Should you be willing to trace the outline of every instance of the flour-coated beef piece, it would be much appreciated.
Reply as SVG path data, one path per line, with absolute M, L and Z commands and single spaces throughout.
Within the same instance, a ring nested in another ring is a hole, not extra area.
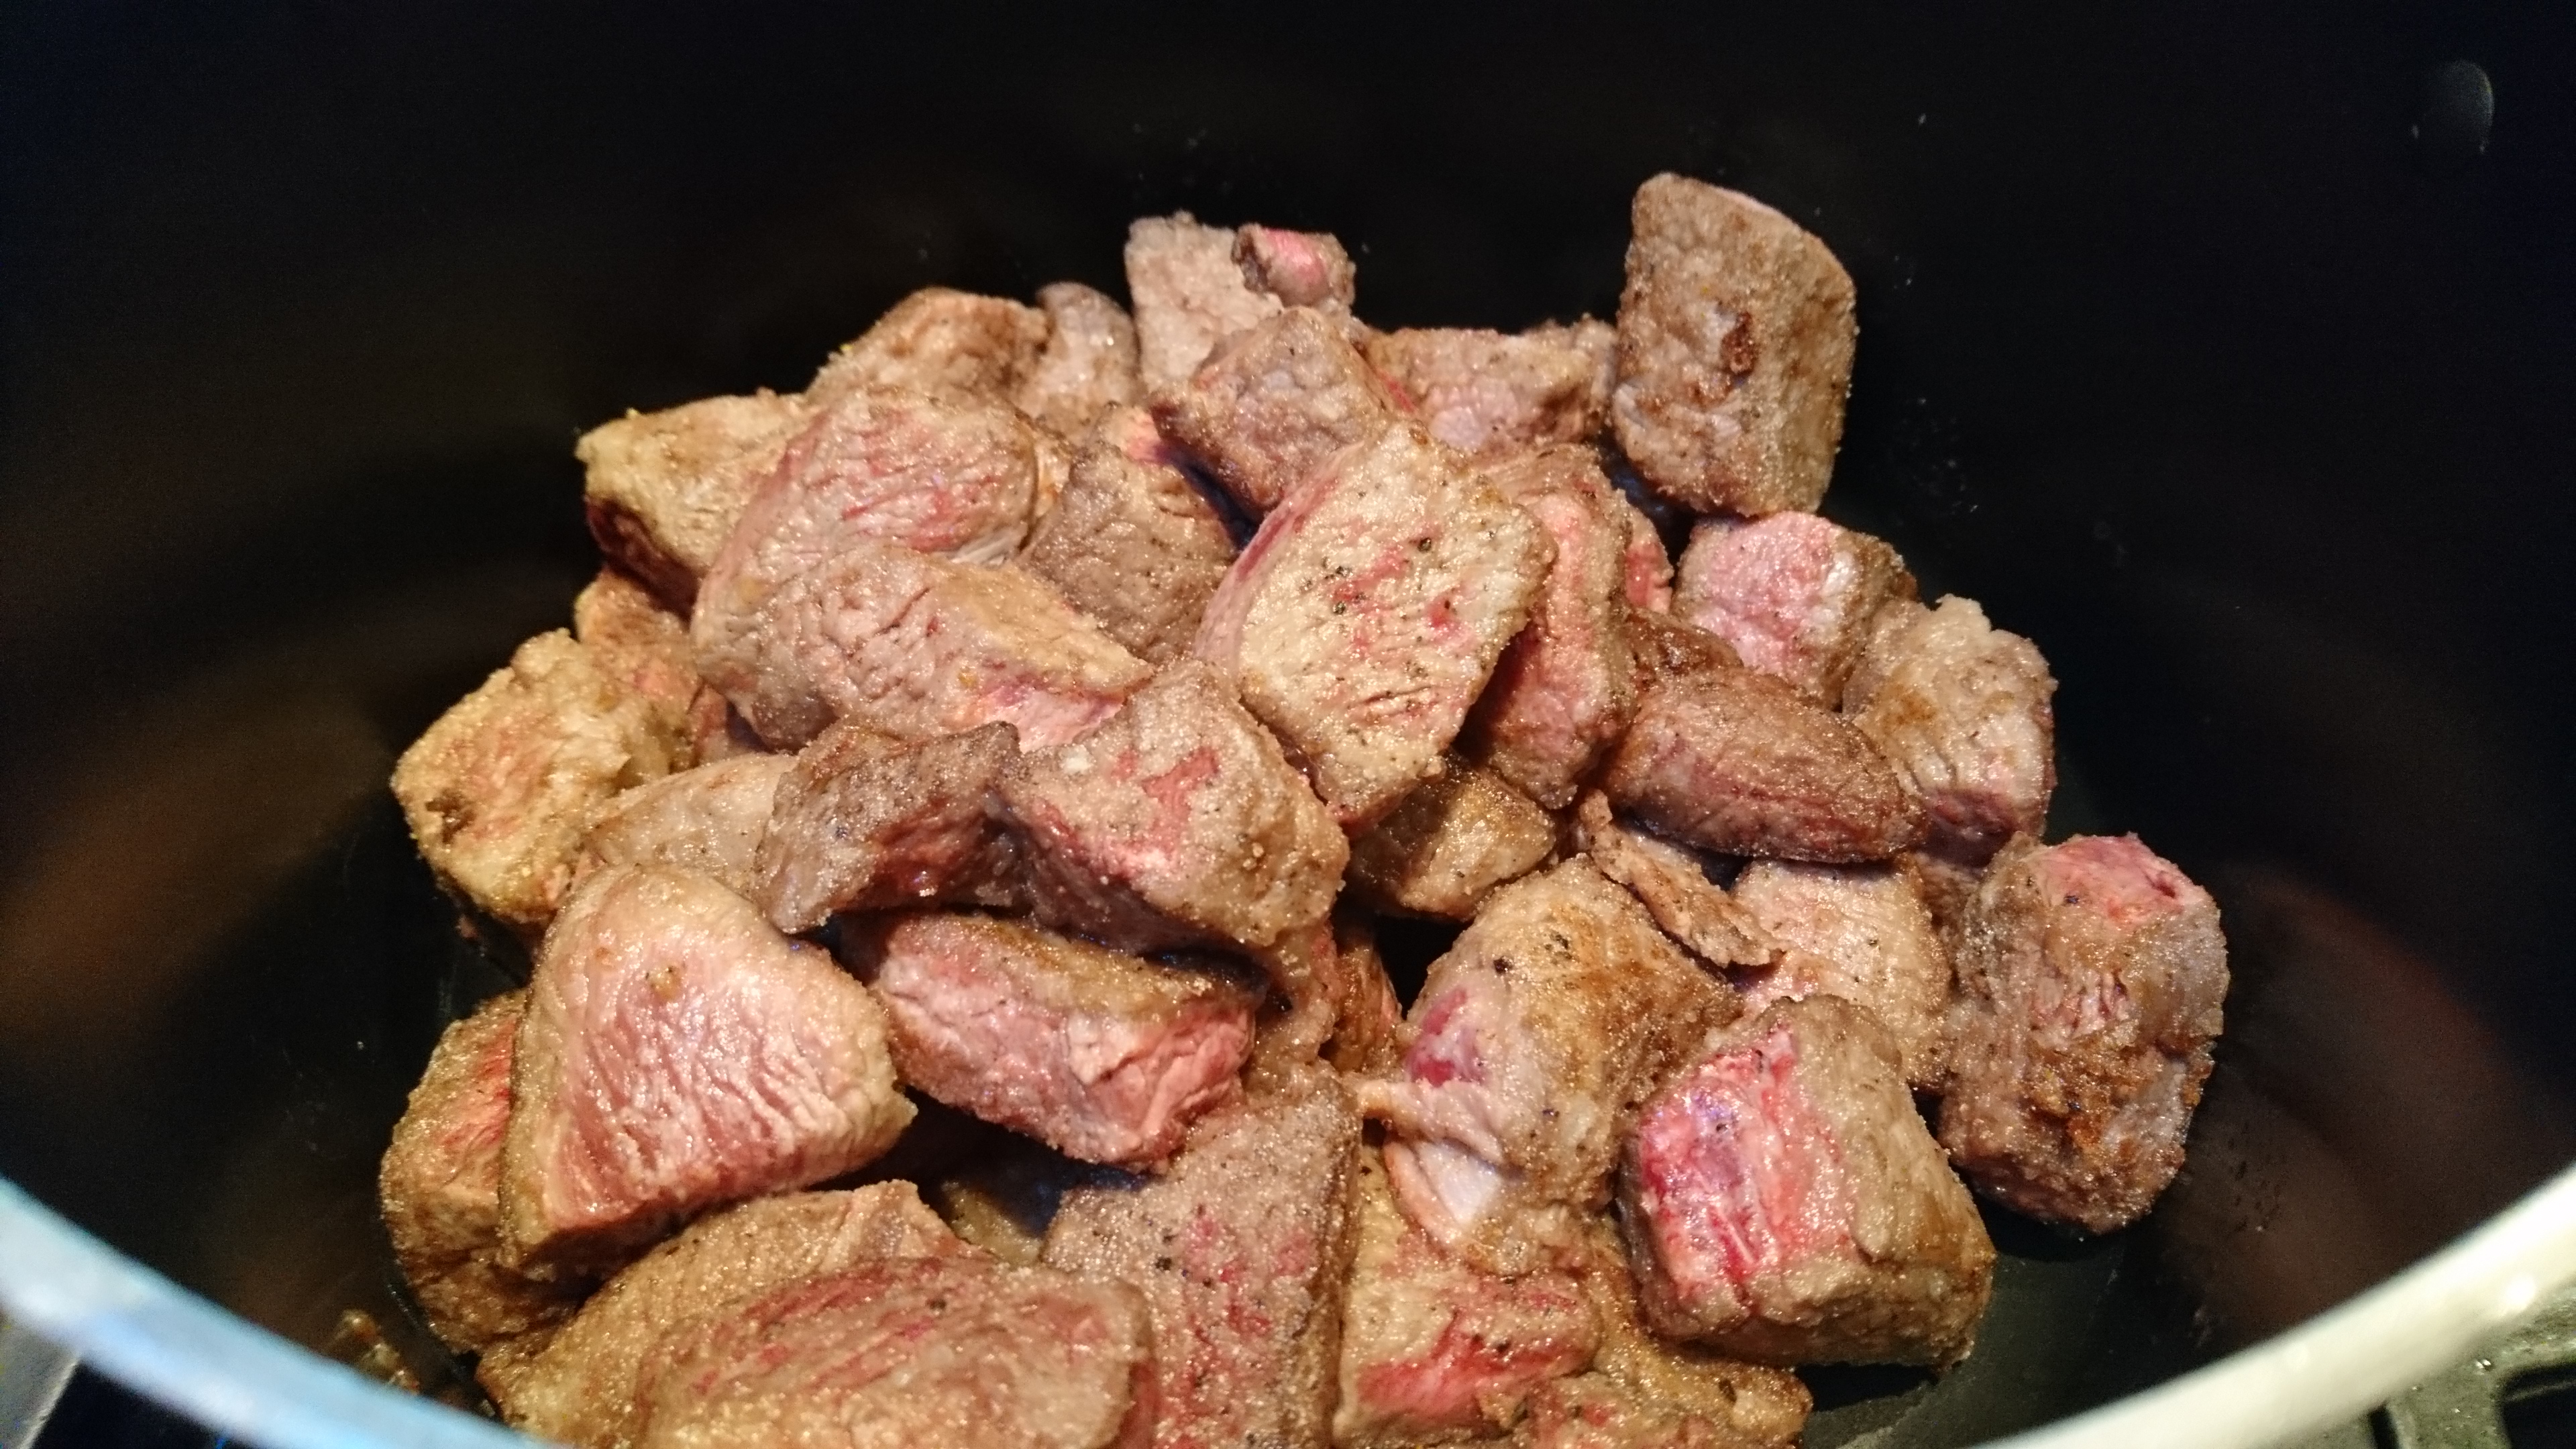
M 1133 404 L 1141 397 L 1136 330 L 1132 319 L 1115 300 L 1081 283 L 1059 282 L 1041 288 L 1036 297 L 1048 323 L 1046 342 L 1012 397 L 1019 410 L 1061 439 L 1080 439 L 1108 411 Z
M 1894 549 L 1874 536 L 1842 528 L 1809 512 L 1782 512 L 1758 520 L 1708 519 L 1697 526 L 1678 566 L 1673 607 L 1683 618 L 1726 639 L 1747 666 L 1781 678 L 1828 705 L 1836 704 L 1868 638 L 1873 615 L 1892 598 L 1912 596 L 1914 584 Z
M 1900 771 L 1923 801 L 1929 821 L 1926 849 L 1970 868 L 1984 865 L 2013 833 L 2040 833 L 2055 782 L 2052 698 L 2056 685 L 2044 660 L 2028 639 L 1991 627 L 1976 602 L 1952 595 L 1928 610 L 1910 601 L 1891 602 L 1874 617 L 1870 641 L 1844 692 L 1844 711 Z
M 1556 821 L 1492 771 L 1458 759 L 1437 778 L 1410 793 L 1390 815 L 1351 841 L 1349 883 L 1359 898 L 1385 911 L 1461 921 L 1472 918 L 1480 902 L 1496 887 L 1539 867 L 1555 851 Z
M 1869 1011 L 1897 1045 L 1905 1078 L 1918 1090 L 1938 1092 L 1949 1061 L 1946 1009 L 1954 979 L 1948 949 L 1907 873 L 1890 866 L 1830 866 L 1759 860 L 1747 866 L 1734 883 L 1732 899 L 1778 947 L 1774 959 L 1731 974 L 1751 1014 L 1779 1000 L 1829 994 Z
M 1277 506 L 1342 451 L 1367 440 L 1396 422 L 1400 401 L 1332 319 L 1309 308 L 1292 308 L 1239 334 L 1215 350 L 1184 382 L 1154 391 L 1152 409 L 1161 431 L 1196 461 L 1248 513 L 1258 516 Z
M 813 411 L 803 397 L 762 391 L 750 396 L 706 398 L 650 414 L 631 412 L 581 437 L 574 452 L 585 468 L 585 498 L 589 528 L 605 558 L 646 585 L 668 606 L 685 612 L 695 601 L 699 580 L 714 562 L 757 486 Z
M 1139 408 L 1109 411 L 1076 451 L 1064 496 L 1039 525 L 1017 563 L 1051 584 L 1113 638 L 1149 663 L 1162 664 L 1187 653 L 1205 608 L 1237 555 L 1225 517 L 1162 437 L 1150 415 Z
M 833 913 L 906 909 L 942 901 L 1009 907 L 1024 899 L 1016 847 L 988 810 L 989 792 L 1018 755 L 1015 732 L 1005 722 L 907 743 L 848 720 L 826 730 L 797 754 L 778 785 L 751 863 L 751 895 L 778 929 L 795 934 L 819 928 Z
M 855 391 L 893 389 L 921 393 L 948 393 L 1006 402 L 1035 367 L 1049 332 L 1047 315 L 1020 302 L 933 286 L 911 293 L 878 319 L 864 335 L 834 351 L 810 384 L 805 395 L 817 405 L 829 405 Z
M 722 760 L 653 781 L 619 795 L 604 808 L 583 840 L 585 855 L 604 864 L 660 866 L 704 874 L 747 898 L 755 894 L 755 856 L 768 829 L 775 793 L 794 762 L 787 756 L 753 754 Z

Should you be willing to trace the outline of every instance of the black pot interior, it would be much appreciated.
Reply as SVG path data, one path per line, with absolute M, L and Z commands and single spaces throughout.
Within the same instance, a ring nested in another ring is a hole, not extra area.
M 1616 307 L 1629 190 L 1663 168 L 1752 190 L 1826 236 L 1861 282 L 1863 341 L 1831 513 L 1897 542 L 1931 589 L 1966 592 L 2045 649 L 2061 678 L 2062 829 L 2133 829 L 2220 892 L 2236 954 L 2230 1029 L 2184 1179 L 2145 1228 L 2085 1243 L 1996 1217 L 2006 1290 L 1979 1356 L 1936 1394 L 1905 1374 L 1820 1373 L 1819 1444 L 1904 1416 L 1903 1443 L 1961 1442 L 2109 1398 L 2316 1312 L 2441 1244 L 2571 1157 L 2576 1003 L 2560 916 L 2576 893 L 2570 610 L 2557 567 L 2575 533 L 2576 31 L 2566 13 L 2428 5 L 2215 7 L 1305 7 L 409 7 L 235 2 L 166 13 L 119 5 L 23 7 L 0 23 L 0 699 L 8 700 L 0 874 L 0 1171 L 124 1250 L 264 1324 L 322 1345 L 344 1307 L 394 1316 L 371 1195 L 374 1158 L 440 1023 L 503 978 L 458 936 L 381 787 L 395 750 L 530 632 L 557 625 L 590 568 L 571 439 L 616 412 L 802 378 L 902 292 L 932 282 L 1018 295 L 1065 276 L 1115 289 L 1125 220 L 1171 209 L 1335 230 L 1354 250 L 1372 322 L 1513 325 Z

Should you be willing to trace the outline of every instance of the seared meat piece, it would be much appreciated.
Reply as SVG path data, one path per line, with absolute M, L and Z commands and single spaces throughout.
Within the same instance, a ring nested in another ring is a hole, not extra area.
M 639 1390 L 663 1336 L 737 1298 L 886 1259 L 940 1256 L 968 1251 L 919 1199 L 912 1184 L 892 1181 L 850 1191 L 797 1193 L 758 1199 L 709 1215 L 616 1275 L 546 1345 L 488 1386 L 510 1424 L 528 1435 L 579 1449 L 632 1449 L 644 1425 Z
M 1064 497 L 1038 528 L 1017 564 L 1048 582 L 1125 647 L 1150 663 L 1161 664 L 1187 653 L 1204 609 L 1235 558 L 1236 550 L 1219 509 L 1181 467 L 1147 412 L 1122 407 L 1106 415 L 1075 456 Z
M 1344 837 L 1271 736 L 1235 699 L 1225 678 L 1204 662 L 1184 659 L 1166 667 L 1105 723 L 1084 737 L 1024 756 L 999 784 L 997 799 L 1021 837 L 1039 918 L 1122 949 L 1155 950 L 1200 944 L 1262 949 L 1328 915 L 1349 855 Z
M 702 875 L 610 865 L 592 874 L 574 891 L 539 952 L 518 1043 L 500 1197 L 508 1248 L 519 1260 L 579 1269 L 615 1265 L 701 1209 L 760 1194 L 808 1185 L 865 1164 L 883 1152 L 914 1113 L 895 1086 L 882 1011 L 867 991 L 822 953 L 776 934 L 748 902 Z
M 1408 794 L 1393 813 L 1351 842 L 1349 883 L 1360 897 L 1382 910 L 1463 921 L 1469 919 L 1492 888 L 1534 870 L 1555 851 L 1556 826 L 1553 819 L 1491 771 L 1454 759 L 1439 777 Z
M 700 632 L 701 667 L 771 744 L 797 748 L 843 717 L 898 738 L 917 739 L 966 731 L 997 720 L 1015 726 L 1023 748 L 1046 748 L 1078 736 L 1106 719 L 1151 671 L 1036 579 L 1012 566 L 957 564 L 887 542 L 859 538 L 779 592 L 749 630 L 714 650 Z
M 645 1449 L 891 1449 L 895 1446 L 972 1445 L 992 1449 L 1142 1449 L 1154 1441 L 1155 1404 L 1147 1391 L 1155 1349 L 1134 1291 L 968 1256 L 898 1258 L 803 1280 L 727 1306 L 664 1338 L 647 1379 Z
M 1872 615 L 1893 597 L 1912 597 L 1913 585 L 1893 547 L 1870 535 L 1844 529 L 1811 513 L 1782 512 L 1757 520 L 1709 519 L 1698 524 L 1680 562 L 1673 607 L 1681 617 L 1726 639 L 1746 666 L 1782 678 L 1828 706 L 1837 702 L 1868 637 Z
M 1561 810 L 1573 801 L 1578 785 L 1625 729 L 1635 706 L 1635 669 L 1626 629 L 1627 514 L 1588 449 L 1565 447 L 1522 456 L 1479 475 L 1541 524 L 1553 544 L 1553 561 L 1529 622 L 1502 655 L 1461 736 L 1461 749 L 1550 810 Z
M 679 745 L 671 767 L 679 769 L 734 754 L 725 699 L 697 675 L 685 617 L 662 606 L 642 585 L 614 570 L 603 570 L 575 597 L 573 634 L 596 664 L 644 700 Z
M 396 1258 L 430 1329 L 450 1348 L 470 1354 L 553 1323 L 572 1311 L 579 1299 L 564 1286 L 526 1278 L 506 1263 L 501 1253 L 498 1197 L 502 1143 L 508 1118 L 513 1045 L 525 1003 L 525 992 L 512 992 L 488 1001 L 471 1016 L 445 1029 L 394 1133 L 378 1174 L 380 1203 Z
M 1935 924 L 1905 874 L 1890 867 L 1840 867 L 1761 861 L 1750 864 L 1734 883 L 1733 902 L 1780 948 L 1775 962 L 1762 969 L 1733 973 L 1750 1014 L 1779 1001 L 1826 994 L 1867 1009 L 1897 1045 L 1904 1077 L 1918 1090 L 1938 1091 L 1949 1059 L 1945 1013 L 1953 982 L 1950 957 Z
M 1632 610 L 1629 616 L 1629 634 L 1642 685 L 1651 680 L 1680 677 L 1700 672 L 1739 669 L 1742 663 L 1725 640 L 1668 613 Z
M 1249 953 L 1268 979 L 1271 988 L 1258 1022 L 1254 1057 L 1246 1075 L 1247 1084 L 1258 1092 L 1308 1072 L 1341 1025 L 1343 1012 L 1352 997 L 1333 922 L 1320 920 L 1287 934 L 1271 947 Z
M 752 754 L 723 760 L 644 784 L 615 798 L 601 813 L 583 840 L 587 856 L 604 864 L 665 867 L 707 875 L 747 898 L 754 896 L 754 859 L 768 826 L 775 793 L 793 763 L 790 757 Z
M 1134 323 L 1115 300 L 1081 283 L 1061 282 L 1042 287 L 1036 296 L 1050 326 L 1044 347 L 1013 398 L 1020 411 L 1062 439 L 1080 439 L 1108 411 L 1135 403 L 1140 397 L 1137 336 Z
M 1404 1044 L 1403 1009 L 1366 917 L 1345 913 L 1336 917 L 1334 927 L 1340 997 L 1336 1022 L 1329 1040 L 1325 1059 L 1338 1071 L 1358 1075 L 1392 1072 L 1399 1064 Z
M 1599 1330 L 1585 1284 L 1569 1272 L 1541 1271 L 1514 1279 L 1497 1278 L 1450 1256 L 1401 1214 L 1376 1153 L 1364 1150 L 1355 1189 L 1357 1245 L 1345 1298 L 1333 1443 L 1341 1449 L 1399 1449 L 1485 1437 L 1509 1428 L 1535 1388 L 1588 1366 L 1598 1345 Z
M 1015 301 L 933 287 L 913 292 L 880 317 L 864 335 L 836 350 L 810 383 L 806 396 L 817 405 L 829 405 L 855 391 L 896 389 L 921 393 L 954 393 L 1006 401 L 1036 365 L 1049 331 L 1045 313 Z
M 1515 336 L 1482 329 L 1410 329 L 1367 336 L 1364 346 L 1369 365 L 1400 389 L 1432 438 L 1470 454 L 1502 454 L 1523 448 L 1584 441 L 1599 432 L 1605 420 L 1611 380 L 1608 365 L 1614 334 L 1610 326 L 1587 318 L 1573 327 L 1548 328 Z
M 1964 865 L 1928 850 L 1918 849 L 1899 853 L 1892 864 L 1906 877 L 1933 920 L 1937 934 L 1945 943 L 1954 940 L 1984 874 L 1983 866 Z
M 938 1176 L 928 1198 L 959 1238 L 1010 1263 L 1034 1267 L 1042 1261 L 1045 1235 L 1066 1190 L 1101 1179 L 1112 1170 L 1077 1162 L 1026 1138 L 985 1125 L 989 1138 L 975 1154 Z
M 1628 544 L 1623 557 L 1623 594 L 1632 611 L 1662 616 L 1672 607 L 1675 566 L 1653 521 L 1622 493 L 1619 498 L 1628 533 Z
M 707 398 L 653 414 L 629 414 L 590 431 L 576 444 L 576 456 L 585 466 L 588 523 L 603 555 L 675 609 L 687 610 L 758 484 L 812 413 L 804 398 L 763 391 L 751 396 Z
M 1177 384 L 1194 372 L 1219 344 L 1294 304 L 1346 312 L 1354 296 L 1355 274 L 1337 241 L 1328 236 L 1249 226 L 1236 231 L 1200 225 L 1186 211 L 1167 218 L 1141 218 L 1131 225 L 1123 259 L 1138 332 L 1141 381 L 1148 392 Z
M 1777 211 L 1738 193 L 1667 173 L 1646 181 L 1634 198 L 1626 283 L 1618 317 L 1619 363 L 1611 415 L 1620 445 L 1658 494 L 1695 511 L 1756 515 L 1815 507 L 1826 491 L 1840 435 L 1856 336 L 1853 282 L 1825 245 Z
M 666 719 L 607 672 L 566 632 L 556 631 L 526 641 L 507 665 L 433 723 L 398 761 L 391 782 L 422 855 L 448 887 L 508 926 L 532 938 L 550 921 L 572 881 L 580 842 L 594 812 L 625 788 L 666 775 L 685 747 Z
M 834 912 L 902 909 L 942 900 L 1007 907 L 1021 900 L 1017 853 L 1009 837 L 987 816 L 987 794 L 1017 754 L 1015 731 L 1005 722 L 905 744 L 850 720 L 827 729 L 798 754 L 779 785 L 755 857 L 751 897 L 779 930 L 796 934 L 818 928 Z
M 1079 1160 L 1136 1166 L 1160 1162 L 1178 1149 L 1190 1121 L 1235 1096 L 1237 1074 L 1251 1050 L 1254 995 L 1240 983 L 1209 972 L 1153 962 L 998 919 L 967 915 L 912 915 L 877 924 L 848 947 L 888 1010 L 896 1070 L 905 1082 L 941 1102 L 1029 1135 Z
M 1497 890 L 1449 952 L 1433 963 L 1408 1019 L 1414 1035 L 1399 1075 L 1358 1084 L 1363 1111 L 1389 1124 L 1387 1167 L 1409 1215 L 1444 1245 L 1494 1272 L 1518 1273 L 1572 1241 L 1579 1218 L 1608 1202 L 1610 1173 L 1637 1104 L 1736 1010 L 1732 991 L 1681 955 L 1630 897 L 1579 858 Z
M 1194 1124 L 1188 1145 L 1160 1177 L 1083 1186 L 1067 1192 L 1046 1238 L 1045 1263 L 1098 1280 L 1123 1282 L 1143 1291 L 1151 1313 L 1160 1419 L 1152 1442 L 1161 1449 L 1213 1449 L 1243 1445 L 1315 1445 L 1324 1443 L 1334 1403 L 1342 1293 L 1354 1246 L 1350 1195 L 1361 1131 L 1347 1091 L 1333 1074 L 1319 1067 L 1298 1073 L 1274 1092 L 1249 1097 Z
M 2037 649 L 2025 638 L 1992 628 L 1975 602 L 1951 595 L 1930 611 L 1910 602 L 1891 603 L 1876 619 L 1867 649 L 1844 692 L 1844 709 L 1921 795 L 1931 825 L 1926 848 L 1970 867 L 1984 864 L 2013 833 L 2040 831 L 2054 784 L 2052 677 Z
M 968 562 L 999 562 L 1021 546 L 1033 518 L 1038 482 L 1039 431 L 1001 404 L 967 397 L 864 391 L 849 394 L 817 414 L 760 484 L 701 585 L 690 628 L 704 674 L 738 702 L 740 684 L 708 668 L 708 655 L 725 656 L 781 591 L 832 562 L 859 540 L 879 540 Z
M 1970 905 L 1956 944 L 1959 989 L 1951 1008 L 1951 1073 L 1940 1117 L 1940 1141 L 1979 1191 L 2031 1216 L 2106 1233 L 2142 1216 L 2181 1165 L 2189 1121 L 2208 1073 L 2230 975 L 2216 907 L 2209 895 L 2132 837 L 2079 837 L 2049 848 L 2019 837 L 1996 859 Z
M 1923 807 L 1866 735 L 1840 716 L 1809 702 L 1781 680 L 1749 670 L 1717 667 L 1656 674 L 1644 687 L 1633 722 L 1601 771 L 1600 786 L 1616 807 L 1680 841 L 1719 853 L 1839 862 L 1882 860 L 1918 841 L 1924 829 Z
M 1606 796 L 1591 791 L 1584 796 L 1576 814 L 1574 840 L 1604 875 L 1628 889 L 1667 935 L 1713 967 L 1762 966 L 1774 960 L 1779 946 L 1751 914 L 1710 878 L 1693 852 L 1616 822 Z
M 1990 1295 L 1994 1253 L 1973 1203 L 1917 1115 L 1893 1041 L 1868 1013 L 1832 996 L 1781 1002 L 1722 1036 L 1708 1056 L 1675 1076 L 1644 1108 L 1627 1151 L 1622 1174 L 1623 1217 L 1646 1318 L 1665 1335 L 1698 1339 L 1732 1355 L 1777 1365 L 1854 1361 L 1948 1364 L 1966 1355 Z
M 1232 672 L 1246 706 L 1279 736 L 1347 831 L 1380 820 L 1409 790 L 1431 778 L 1506 644 L 1525 622 L 1544 579 L 1552 548 L 1529 515 L 1461 471 L 1448 453 L 1413 429 L 1398 427 L 1339 457 L 1269 516 L 1208 605 L 1194 652 Z
M 1376 435 L 1394 423 L 1400 402 L 1332 320 L 1309 308 L 1292 308 L 1236 336 L 1218 349 L 1182 383 L 1155 391 L 1152 411 L 1163 432 L 1200 462 L 1237 503 L 1256 516 L 1277 506 L 1337 454 Z

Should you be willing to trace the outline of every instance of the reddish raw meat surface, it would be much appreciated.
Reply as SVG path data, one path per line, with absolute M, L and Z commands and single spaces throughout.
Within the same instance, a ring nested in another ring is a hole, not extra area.
M 1249 223 L 1237 229 L 1233 254 L 1249 286 L 1277 297 L 1285 306 L 1332 309 L 1346 314 L 1355 296 L 1356 269 L 1339 242 L 1328 234 L 1299 232 Z
M 785 446 L 810 418 L 811 408 L 803 397 L 763 391 L 752 396 L 707 398 L 653 414 L 631 413 L 586 433 L 574 450 L 586 469 L 585 494 L 589 527 L 605 558 L 648 586 L 665 605 L 686 611 L 760 481 L 772 469 Z
M 939 900 L 1007 907 L 1022 901 L 1017 850 L 986 809 L 990 790 L 1018 755 L 1015 733 L 1007 723 L 906 743 L 845 721 L 823 732 L 797 755 L 779 783 L 751 864 L 752 886 L 746 891 L 779 930 L 793 933 L 817 929 L 835 912 L 913 908 Z
M 1756 520 L 1709 519 L 1698 524 L 1679 564 L 1673 608 L 1681 617 L 1727 640 L 1746 666 L 1782 678 L 1821 702 L 1836 704 L 1868 638 L 1872 615 L 1893 597 L 1911 597 L 1913 583 L 1893 548 L 1872 536 L 1845 529 L 1810 513 L 1784 512 Z
M 1275 507 L 1340 453 L 1394 424 L 1400 402 L 1332 319 L 1309 308 L 1292 308 L 1241 333 L 1218 348 L 1181 384 L 1154 393 L 1153 416 L 1165 435 L 1200 463 L 1242 508 L 1256 516 Z
M 2039 833 L 2054 786 L 2052 676 L 2036 648 L 2026 639 L 1991 627 L 1977 603 L 1951 595 L 1929 610 L 1905 600 L 1889 604 L 1873 621 L 1870 642 L 1844 693 L 1844 710 L 1904 775 L 1925 804 L 1930 827 L 1926 848 L 1965 866 L 1982 866 L 2014 833 Z
M 865 1164 L 884 1151 L 914 1112 L 896 1088 L 881 1008 L 824 953 L 779 936 L 749 903 L 706 877 L 664 870 L 607 866 L 587 878 L 567 903 L 539 953 L 518 1045 L 500 1198 L 509 1251 L 520 1260 L 586 1269 L 621 1263 L 696 1212 L 726 1202 L 813 1183 Z
M 1186 655 L 1206 606 L 1237 554 L 1220 508 L 1185 471 L 1146 411 L 1125 407 L 1108 413 L 1074 456 L 1066 492 L 1018 559 L 1019 566 L 1047 581 L 1123 646 L 1157 665 Z

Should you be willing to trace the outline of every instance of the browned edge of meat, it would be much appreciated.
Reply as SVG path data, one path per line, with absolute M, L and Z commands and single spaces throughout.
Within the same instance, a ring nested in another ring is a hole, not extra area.
M 1109 411 L 1075 454 L 1066 491 L 1017 560 L 1021 567 L 1044 579 L 1136 656 L 1158 665 L 1187 654 L 1205 608 L 1237 555 L 1225 518 L 1164 443 L 1149 414 L 1134 407 Z
M 1077 282 L 1059 282 L 1040 288 L 1036 299 L 1048 322 L 1047 341 L 1012 397 L 1020 411 L 1061 439 L 1079 439 L 1108 411 L 1134 404 L 1141 396 L 1136 328 L 1124 308 L 1107 295 Z
M 652 414 L 630 413 L 585 433 L 574 451 L 586 469 L 585 492 L 589 529 L 606 559 L 649 587 L 665 605 L 685 613 L 695 601 L 699 580 L 712 565 L 760 479 L 772 468 L 788 440 L 803 427 L 810 410 L 802 397 L 762 391 L 751 396 L 706 398 Z
M 995 782 L 1018 757 L 1016 732 L 1005 722 L 907 744 L 877 733 L 858 721 L 843 721 L 826 730 L 797 754 L 778 785 L 752 863 L 753 887 L 746 891 L 779 930 L 793 934 L 817 929 L 835 912 L 905 909 L 941 900 L 1006 908 L 1023 903 L 1016 848 L 1008 835 L 988 817 L 988 798 Z
M 1929 826 L 1926 849 L 1969 867 L 1983 866 L 2012 834 L 2040 832 L 2055 783 L 2052 698 L 2056 684 L 2038 650 L 2025 638 L 1992 628 L 1974 601 L 1951 595 L 1929 610 L 1908 601 L 1891 602 L 1873 620 L 1870 641 L 1844 692 L 1844 709 L 1899 770 L 1925 803 Z
M 1760 967 L 1775 961 L 1780 947 L 1758 921 L 1709 876 L 1698 856 L 1688 850 L 1617 822 L 1607 797 L 1595 790 L 1583 796 L 1574 818 L 1572 841 L 1608 877 L 1632 893 L 1667 935 L 1712 967 Z
M 750 899 L 755 890 L 754 859 L 768 827 L 775 793 L 794 762 L 787 756 L 752 754 L 721 760 L 646 783 L 615 797 L 603 808 L 583 839 L 586 861 L 616 865 L 653 865 L 701 873 Z
M 960 393 L 1006 402 L 1034 369 L 1049 333 L 1048 315 L 1023 303 L 932 286 L 911 293 L 882 315 L 862 336 L 836 350 L 816 374 L 805 395 L 817 405 L 827 405 L 851 393 L 864 390 L 901 389 L 927 393 Z
M 1198 461 L 1237 504 L 1256 517 L 1278 506 L 1340 452 L 1366 441 L 1396 421 L 1400 402 L 1330 317 L 1300 306 L 1267 319 L 1222 344 L 1182 383 L 1153 391 L 1152 413 L 1163 434 Z
M 1452 758 L 1440 776 L 1410 793 L 1392 814 L 1350 842 L 1349 888 L 1363 901 L 1383 911 L 1465 921 L 1493 888 L 1539 867 L 1554 853 L 1557 830 L 1552 817 L 1489 770 Z
M 1779 947 L 1775 962 L 1732 974 L 1751 1014 L 1778 1000 L 1828 994 L 1865 1009 L 1887 1030 L 1899 1049 L 1904 1077 L 1917 1091 L 1939 1092 L 1950 1055 L 1946 1012 L 1954 978 L 1948 948 L 1907 873 L 1897 868 L 1760 861 L 1748 865 L 1733 884 L 1733 901 Z

